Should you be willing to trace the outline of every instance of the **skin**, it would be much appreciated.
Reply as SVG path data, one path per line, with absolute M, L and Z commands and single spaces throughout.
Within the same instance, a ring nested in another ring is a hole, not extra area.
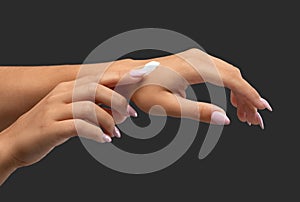
M 217 58 L 204 53 L 197 49 L 191 49 L 174 55 L 146 60 L 135 60 L 127 59 L 109 63 L 82 65 L 71 65 L 36 67 L 0 67 L 0 91 L 3 95 L 0 103 L 0 131 L 0 185 L 4 182 L 8 176 L 18 168 L 36 163 L 55 147 L 63 143 L 72 137 L 79 135 L 100 142 L 109 142 L 105 136 L 113 137 L 118 136 L 114 124 L 121 122 L 130 115 L 134 115 L 134 110 L 129 107 L 125 98 L 118 93 L 120 82 L 131 95 L 130 99 L 134 101 L 136 105 L 144 111 L 149 112 L 153 105 L 161 105 L 165 110 L 167 115 L 177 117 L 183 116 L 189 118 L 208 123 L 213 122 L 212 114 L 217 111 L 226 116 L 224 110 L 217 106 L 207 103 L 192 101 L 185 99 L 184 91 L 187 85 L 208 82 L 217 85 L 226 87 L 231 90 L 231 102 L 237 109 L 237 115 L 242 122 L 247 121 L 255 125 L 261 123 L 256 110 L 268 108 L 265 102 L 262 102 L 259 94 L 243 77 L 237 68 Z M 130 71 L 139 69 L 149 62 L 154 60 L 160 62 L 160 67 L 148 75 L 136 77 L 130 76 Z M 99 103 L 111 106 L 111 110 L 99 107 L 94 103 Z M 80 67 L 84 68 L 84 73 L 77 77 Z M 90 117 L 91 111 L 96 111 L 96 117 Z M 74 87 L 75 85 L 77 94 L 74 99 Z M 114 87 L 118 92 L 110 90 Z M 230 124 L 224 120 L 224 124 Z
M 257 113 L 257 109 L 263 110 L 267 107 L 266 103 L 262 102 L 259 94 L 242 76 L 240 70 L 232 65 L 222 60 L 207 54 L 197 49 L 191 49 L 178 54 L 155 59 L 157 61 L 163 66 L 176 72 L 186 80 L 190 85 L 202 83 L 206 82 L 231 89 L 231 102 L 237 109 L 237 115 L 241 122 L 248 122 L 255 125 L 261 123 Z M 131 99 L 142 109 L 147 112 L 150 110 L 153 105 L 160 105 L 165 109 L 167 114 L 173 116 L 178 117 L 182 116 L 178 99 L 193 107 L 187 108 L 187 118 L 198 120 L 199 117 L 189 112 L 195 109 L 201 114 L 200 121 L 210 123 L 211 121 L 211 116 L 214 111 L 219 111 L 225 115 L 224 110 L 219 107 L 212 104 L 201 102 L 192 102 L 185 99 L 184 96 L 178 96 L 178 93 L 170 92 L 163 87 L 156 85 L 151 85 L 138 90 Z M 153 59 L 145 61 L 134 61 L 138 66 L 153 60 Z M 179 85 L 178 84 L 178 80 L 173 80 L 168 87 Z M 161 76 L 162 80 L 168 77 L 168 74 Z

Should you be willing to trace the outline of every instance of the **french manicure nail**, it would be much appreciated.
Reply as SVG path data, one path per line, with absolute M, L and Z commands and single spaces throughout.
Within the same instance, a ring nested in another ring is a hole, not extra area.
M 259 124 L 262 130 L 263 128 L 264 130 L 264 123 L 262 118 L 260 114 L 257 112 L 257 117 L 259 120 Z
M 121 136 L 121 134 L 118 128 L 116 127 L 115 126 L 113 133 L 117 138 L 120 138 Z
M 103 138 L 105 142 L 111 142 L 112 141 L 111 137 L 107 136 L 109 135 L 103 134 Z
M 138 116 L 136 111 L 129 105 L 128 104 L 127 111 L 130 116 L 137 117 Z
M 230 123 L 230 119 L 226 116 L 227 115 L 220 112 L 216 111 L 212 113 L 211 118 L 211 123 L 219 125 L 228 125 Z
M 248 125 L 251 126 L 252 124 L 251 123 L 247 121 Z
M 269 111 L 273 111 L 272 107 L 270 105 L 267 100 L 263 99 L 265 98 L 260 98 L 261 101 L 264 105 Z

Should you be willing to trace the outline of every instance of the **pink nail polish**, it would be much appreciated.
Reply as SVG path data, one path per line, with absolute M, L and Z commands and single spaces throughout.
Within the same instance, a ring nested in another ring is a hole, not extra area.
M 128 104 L 127 111 L 130 116 L 137 117 L 137 112 L 129 105 Z
M 218 125 L 228 125 L 230 123 L 230 119 L 226 116 L 227 115 L 220 112 L 216 111 L 212 113 L 211 118 L 211 123 Z
M 117 138 L 120 138 L 121 136 L 121 134 L 118 128 L 116 127 L 115 126 L 113 133 Z
M 263 99 L 265 98 L 260 98 L 261 101 L 264 105 L 269 111 L 273 111 L 272 107 L 270 105 L 267 100 Z
M 107 136 L 109 135 L 103 134 L 103 138 L 105 142 L 111 142 L 112 141 L 111 137 Z
M 260 114 L 257 112 L 257 117 L 259 121 L 259 126 L 260 124 L 261 129 L 264 129 L 264 123 L 262 118 Z

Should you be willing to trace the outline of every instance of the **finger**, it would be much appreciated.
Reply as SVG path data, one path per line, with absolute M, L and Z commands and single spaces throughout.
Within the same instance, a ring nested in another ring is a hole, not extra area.
M 84 85 L 80 86 L 74 90 L 74 93 L 70 92 L 67 93 L 65 97 L 65 102 L 69 103 L 72 102 L 89 100 L 90 101 L 104 104 L 105 105 L 109 106 L 123 115 L 126 116 L 130 115 L 131 116 L 137 116 L 137 113 L 132 109 L 134 108 L 130 107 L 125 97 L 124 97 L 118 93 L 107 87 L 96 83 L 91 83 Z
M 221 108 L 215 105 L 207 103 L 188 100 L 179 96 L 177 96 L 169 92 L 162 91 L 163 95 L 158 97 L 154 96 L 152 99 L 155 104 L 161 106 L 166 111 L 167 115 L 175 117 L 182 117 L 192 119 L 203 122 L 216 124 L 219 125 L 229 124 L 230 122 L 229 118 L 226 115 L 225 111 Z M 151 106 L 146 110 L 149 111 Z
M 237 115 L 240 121 L 242 122 L 246 122 L 247 120 L 247 116 L 244 106 L 240 105 L 238 105 L 237 108 Z
M 159 62 L 152 61 L 150 62 L 145 64 L 143 68 L 134 69 L 129 72 L 127 71 L 110 72 L 103 74 L 105 75 L 101 78 L 100 83 L 106 86 L 113 87 L 114 87 L 117 85 L 122 85 L 133 84 L 138 82 L 142 80 L 144 76 L 150 73 L 155 70 L 158 65 L 159 67 Z
M 124 116 L 117 112 L 117 111 L 106 108 L 103 108 L 103 110 L 104 110 L 113 117 L 114 120 L 116 124 L 120 124 L 124 122 L 127 118 L 127 116 Z
M 257 109 L 253 107 L 245 106 L 246 116 L 247 122 L 253 124 L 253 125 L 257 125 L 259 123 L 258 120 L 256 116 Z
M 61 129 L 59 134 L 58 134 L 62 139 L 66 138 L 70 138 L 76 136 L 78 136 L 93 140 L 97 142 L 103 143 L 106 142 L 111 142 L 112 140 L 108 135 L 104 134 L 102 130 L 98 127 L 88 122 L 81 119 L 71 119 L 67 120 L 61 121 L 57 123 Z
M 238 92 L 238 94 L 242 95 L 256 107 L 256 108 L 261 109 L 265 109 L 266 107 L 264 103 L 263 103 L 259 94 L 241 75 L 239 69 L 224 61 L 218 58 L 211 56 L 210 56 L 215 64 L 219 72 L 222 76 L 222 78 L 226 80 L 224 81 L 223 81 L 229 88 L 235 92 Z
M 265 103 L 262 100 L 260 95 L 259 94 L 246 80 L 243 79 L 239 80 L 238 80 L 236 84 L 233 86 L 236 86 L 232 90 L 243 97 L 240 98 L 242 98 L 255 107 L 259 109 L 265 109 L 266 107 Z
M 103 109 L 94 103 L 89 101 L 79 101 L 81 102 L 70 103 L 72 104 L 63 105 L 64 109 L 62 109 L 59 117 L 58 118 L 59 122 L 60 120 L 75 119 L 81 119 L 87 121 L 96 126 L 98 126 L 102 128 L 105 132 L 107 134 L 111 136 L 114 136 L 115 132 L 115 123 L 111 115 L 109 114 Z
M 142 72 L 139 74 L 135 74 L 131 75 L 130 73 L 122 71 L 118 72 L 106 72 L 100 80 L 100 84 L 110 87 L 114 87 L 117 85 L 123 85 L 137 83 L 142 80 L 145 73 L 146 72 Z
M 237 107 L 237 101 L 235 96 L 233 92 L 231 91 L 230 95 L 230 99 L 233 106 L 236 107 Z
M 261 128 L 262 129 L 264 129 L 264 123 L 262 118 L 260 114 L 258 113 L 260 112 L 256 112 L 256 116 L 258 121 Z

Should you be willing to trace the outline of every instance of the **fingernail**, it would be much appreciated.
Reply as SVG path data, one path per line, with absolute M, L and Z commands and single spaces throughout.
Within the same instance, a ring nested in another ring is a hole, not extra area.
M 129 105 L 128 104 L 127 111 L 130 116 L 137 117 L 137 112 Z
M 115 126 L 113 133 L 117 138 L 120 138 L 121 136 L 121 134 L 118 128 L 116 127 Z
M 251 126 L 252 124 L 251 123 L 247 121 L 248 125 Z
M 259 126 L 260 124 L 261 129 L 264 129 L 264 123 L 262 118 L 260 114 L 257 112 L 257 117 L 259 121 Z
M 150 73 L 156 69 L 156 67 L 160 65 L 160 63 L 155 61 L 152 61 L 148 63 L 143 67 L 144 68 L 132 70 L 130 71 L 130 75 L 133 77 L 141 77 Z
M 109 135 L 103 134 L 103 138 L 105 142 L 111 142 L 112 141 L 111 137 L 107 136 Z
M 270 105 L 267 100 L 263 99 L 265 98 L 260 98 L 261 101 L 264 105 L 269 111 L 273 111 L 272 107 Z
M 228 125 L 230 123 L 230 119 L 226 116 L 227 115 L 220 112 L 216 111 L 212 113 L 211 118 L 211 123 L 219 125 Z

